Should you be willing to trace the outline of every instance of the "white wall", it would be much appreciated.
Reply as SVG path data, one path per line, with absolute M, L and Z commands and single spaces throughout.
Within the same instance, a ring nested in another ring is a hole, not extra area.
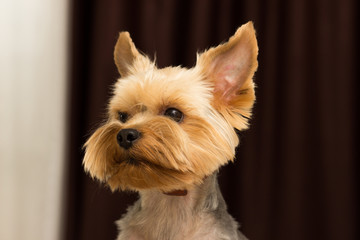
M 62 199 L 62 183 L 64 160 L 65 117 L 67 62 L 67 19 L 68 5 L 67 0 L 0 0 L 0 240 L 7 240 L 46 240 L 59 240 Z

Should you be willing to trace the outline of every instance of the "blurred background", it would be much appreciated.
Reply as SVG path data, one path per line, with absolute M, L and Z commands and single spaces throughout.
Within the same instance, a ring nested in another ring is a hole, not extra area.
M 158 66 L 179 65 L 190 67 L 195 64 L 196 53 L 227 40 L 239 26 L 250 20 L 254 22 L 259 44 L 259 67 L 255 77 L 257 98 L 250 129 L 239 134 L 241 140 L 236 161 L 221 169 L 219 175 L 220 185 L 230 213 L 242 224 L 241 229 L 250 240 L 302 240 L 306 239 L 347 240 L 359 239 L 359 177 L 358 173 L 359 147 L 359 55 L 358 0 L 224 0 L 220 1 L 202 0 L 71 0 L 0 0 L 0 240 L 28 239 L 33 240 L 65 239 L 76 240 L 115 239 L 117 234 L 115 223 L 138 196 L 134 193 L 111 193 L 109 189 L 84 174 L 82 166 L 83 144 L 91 133 L 105 117 L 111 87 L 119 76 L 113 61 L 113 50 L 119 31 L 129 31 L 137 47 L 150 56 L 156 55 Z

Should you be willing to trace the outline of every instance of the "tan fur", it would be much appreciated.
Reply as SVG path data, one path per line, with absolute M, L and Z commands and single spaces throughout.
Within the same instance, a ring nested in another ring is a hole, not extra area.
M 122 76 L 114 86 L 114 94 L 109 104 L 109 117 L 107 123 L 95 131 L 85 145 L 86 151 L 84 159 L 84 167 L 92 176 L 108 183 L 111 189 L 130 189 L 134 190 L 149 189 L 157 189 L 164 191 L 188 188 L 201 183 L 203 179 L 234 158 L 235 148 L 238 144 L 238 139 L 233 127 L 241 130 L 247 128 L 248 121 L 255 98 L 252 78 L 257 67 L 257 56 L 258 48 L 252 23 L 248 23 L 240 28 L 226 43 L 199 54 L 196 66 L 190 69 L 175 67 L 160 69 L 145 56 L 139 53 L 127 32 L 120 33 L 114 52 L 115 62 L 119 71 Z M 117 133 L 123 128 L 134 128 L 141 132 L 141 137 L 131 149 L 125 150 L 118 146 L 116 138 Z M 169 107 L 177 108 L 183 112 L 185 117 L 182 122 L 177 123 L 162 114 Z M 123 123 L 118 120 L 118 111 L 129 113 L 129 120 Z M 130 158 L 137 159 L 138 165 L 128 164 Z
M 178 67 L 157 68 L 155 63 L 146 56 L 139 53 L 127 32 L 120 33 L 114 52 L 115 63 L 121 76 L 113 88 L 113 96 L 109 102 L 107 122 L 97 129 L 84 145 L 86 152 L 83 162 L 85 170 L 93 177 L 107 183 L 112 190 L 132 190 L 139 191 L 141 198 L 129 209 L 127 214 L 118 223 L 120 233 L 117 239 L 147 240 L 210 239 L 232 239 L 243 240 L 247 238 L 238 231 L 238 225 L 228 213 L 217 183 L 216 173 L 219 167 L 234 159 L 235 149 L 239 142 L 235 129 L 242 130 L 248 128 L 248 122 L 255 99 L 253 77 L 257 67 L 257 57 L 258 49 L 253 24 L 249 22 L 238 29 L 228 42 L 197 55 L 197 65 L 190 69 Z M 176 108 L 184 114 L 178 122 L 165 115 L 168 108 Z M 123 144 L 124 131 L 135 130 L 138 134 L 129 146 Z M 180 197 L 168 196 L 173 190 L 184 190 L 189 194 Z M 119 112 L 127 114 L 127 119 L 120 118 Z

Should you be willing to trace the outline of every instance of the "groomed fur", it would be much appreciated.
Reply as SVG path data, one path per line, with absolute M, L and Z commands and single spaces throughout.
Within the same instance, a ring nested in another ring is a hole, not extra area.
M 243 239 L 237 230 L 237 225 L 227 213 L 225 204 L 216 204 L 223 201 L 217 186 L 215 174 L 221 166 L 234 159 L 235 149 L 239 142 L 234 129 L 242 130 L 248 128 L 248 122 L 255 99 L 253 77 L 257 67 L 257 57 L 258 49 L 253 24 L 249 22 L 238 29 L 228 42 L 197 55 L 197 65 L 190 69 L 178 67 L 157 68 L 155 63 L 146 56 L 139 53 L 127 32 L 120 33 L 114 52 L 115 63 L 121 76 L 114 87 L 113 95 L 108 106 L 108 121 L 95 131 L 84 146 L 86 151 L 83 162 L 85 170 L 93 177 L 107 183 L 113 189 L 140 191 L 141 199 L 133 208 L 128 214 L 119 224 L 123 233 L 118 239 L 198 239 L 202 233 L 211 238 L 222 239 Z M 179 218 L 166 217 L 166 208 L 171 207 L 172 201 L 168 201 L 163 193 L 186 188 L 190 192 L 186 199 L 177 199 L 173 214 L 181 214 L 185 212 L 175 210 L 182 206 L 189 210 L 184 218 L 178 216 L 183 221 L 188 223 L 181 226 L 185 229 L 181 236 L 173 236 L 175 230 L 171 228 Z M 117 139 L 119 132 L 125 129 L 135 129 L 139 134 L 129 148 L 120 145 Z M 162 226 L 154 233 L 152 225 L 143 220 L 137 225 L 136 218 L 149 219 L 146 214 L 155 214 L 154 221 L 166 221 L 167 227 Z M 178 109 L 184 115 L 178 122 L 165 115 L 167 109 Z M 152 200 L 160 205 L 153 205 L 159 208 L 158 212 L 137 212 Z M 211 213 L 193 212 L 196 205 L 204 211 L 208 204 L 216 205 Z M 120 113 L 127 115 L 126 119 L 120 119 Z M 202 204 L 191 202 L 202 198 Z M 205 234 L 213 226 L 213 233 Z M 198 219 L 200 224 L 196 225 L 194 219 Z M 214 212 L 220 212 L 219 216 L 214 216 Z M 200 195 L 199 191 L 209 191 Z M 203 194 L 210 198 L 204 200 Z M 222 225 L 225 220 L 228 224 Z
M 179 188 L 186 188 L 194 184 L 200 183 L 204 177 L 210 175 L 221 166 L 234 158 L 234 149 L 238 144 L 238 140 L 233 128 L 241 130 L 247 128 L 248 120 L 251 115 L 251 109 L 255 98 L 252 78 L 257 66 L 257 45 L 252 24 L 248 23 L 238 30 L 228 42 L 198 55 L 197 65 L 191 69 L 176 67 L 158 69 L 154 63 L 137 51 L 128 33 L 121 33 L 115 49 L 115 61 L 122 76 L 116 84 L 114 90 L 114 95 L 109 104 L 109 121 L 97 130 L 85 144 L 86 152 L 84 160 L 85 169 L 93 176 L 108 183 L 112 189 L 142 189 L 155 188 L 166 191 Z M 143 135 L 132 149 L 128 151 L 120 148 L 116 142 L 116 135 L 122 128 L 137 128 Z M 170 107 L 174 107 L 182 111 L 185 116 L 184 120 L 179 124 L 162 115 L 165 109 Z M 125 112 L 129 114 L 130 120 L 122 124 L 118 119 L 118 112 Z M 129 158 L 135 158 L 139 161 L 137 165 L 127 164 Z

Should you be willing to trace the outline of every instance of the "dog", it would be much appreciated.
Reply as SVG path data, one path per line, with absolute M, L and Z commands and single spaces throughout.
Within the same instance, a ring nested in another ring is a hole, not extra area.
M 139 192 L 140 198 L 117 223 L 119 230 L 118 240 L 136 240 L 241 239 L 247 239 L 238 229 L 239 225 L 229 214 L 218 185 L 217 174 L 219 168 L 235 158 L 235 149 L 240 143 L 235 129 L 239 131 L 247 129 L 255 98 L 253 77 L 258 67 L 257 57 L 258 49 L 255 30 L 251 21 L 240 27 L 227 42 L 197 54 L 196 64 L 193 68 L 174 67 L 158 68 L 150 58 L 137 50 L 128 32 L 120 32 L 114 51 L 114 58 L 120 77 L 113 87 L 113 95 L 108 105 L 108 117 L 105 123 L 94 132 L 84 145 L 85 153 L 83 161 L 84 169 L 94 178 L 106 183 L 113 190 L 130 190 Z

